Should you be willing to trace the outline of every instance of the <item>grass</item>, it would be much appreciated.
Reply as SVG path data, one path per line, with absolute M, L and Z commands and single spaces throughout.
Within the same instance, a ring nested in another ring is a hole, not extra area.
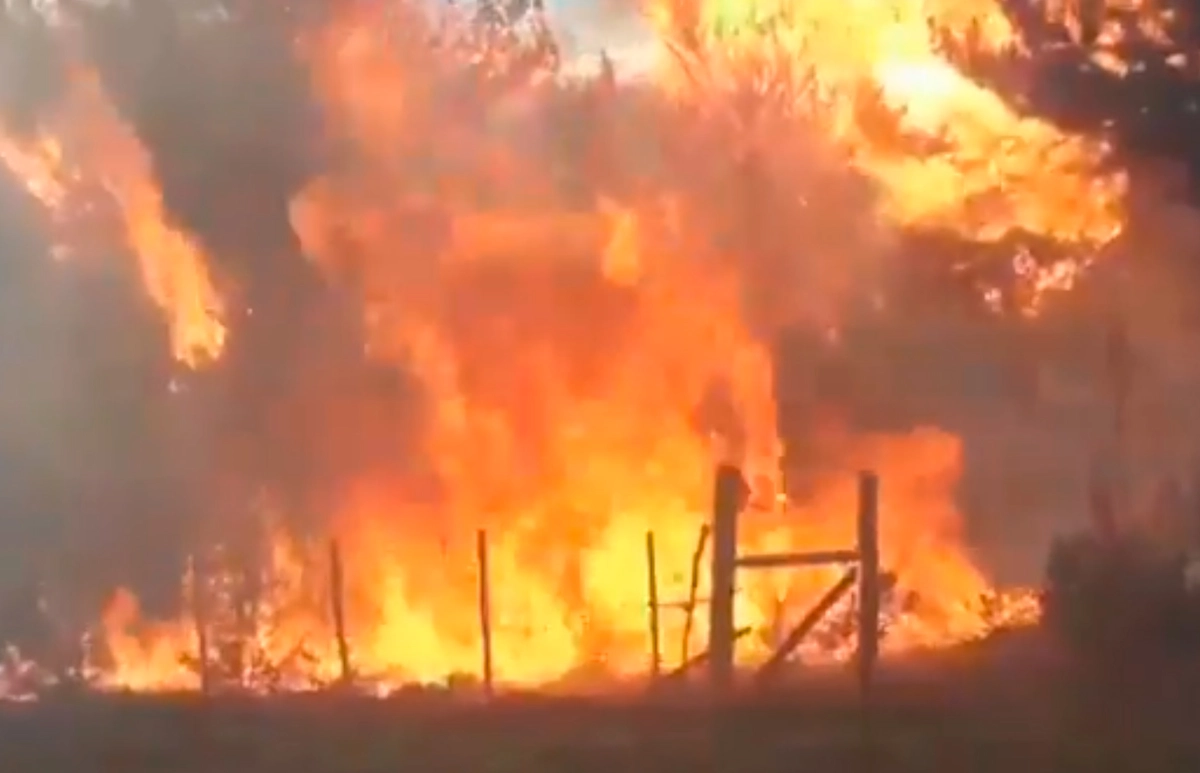
M 507 695 L 487 705 L 461 696 L 415 691 L 380 700 L 341 695 L 289 696 L 269 699 L 125 696 L 79 696 L 0 708 L 0 769 L 5 773 L 390 773 L 793 773 L 798 771 L 888 773 L 894 771 L 1038 773 L 1200 771 L 1200 678 L 1148 668 L 1098 677 L 1060 664 L 963 652 L 925 662 L 889 667 L 882 675 L 869 722 L 859 708 L 856 694 L 844 674 L 805 677 L 774 692 L 717 704 L 698 694 L 606 699 Z

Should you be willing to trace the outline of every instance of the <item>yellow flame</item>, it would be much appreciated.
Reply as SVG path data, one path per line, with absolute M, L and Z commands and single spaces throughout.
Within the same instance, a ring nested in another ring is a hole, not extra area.
M 958 439 L 933 427 L 879 437 L 823 428 L 810 439 L 825 462 L 803 494 L 782 507 L 771 338 L 780 319 L 837 319 L 839 293 L 859 281 L 856 265 L 839 265 L 857 234 L 837 232 L 812 251 L 817 292 L 801 307 L 776 275 L 820 220 L 846 215 L 826 180 L 851 189 L 847 165 L 875 183 L 875 220 L 889 228 L 934 227 L 987 243 L 1025 232 L 1079 248 L 1079 258 L 1033 283 L 1047 289 L 1067 284 L 1122 227 L 1123 176 L 1101 171 L 1106 147 L 1024 116 L 954 67 L 926 22 L 931 17 L 950 31 L 950 40 L 990 51 L 1020 50 L 1012 30 L 991 2 L 752 3 L 757 23 L 733 36 L 720 34 L 709 3 L 655 6 L 661 36 L 677 54 L 644 106 L 607 120 L 560 164 L 518 130 L 560 114 L 579 118 L 580 95 L 538 79 L 478 75 L 461 105 L 443 87 L 466 79 L 461 52 L 431 47 L 415 15 L 391 31 L 388 20 L 361 6 L 342 13 L 300 46 L 334 138 L 356 154 L 307 185 L 291 203 L 292 224 L 308 256 L 329 280 L 359 292 L 372 364 L 412 379 L 422 421 L 405 424 L 386 400 L 330 401 L 329 444 L 337 449 L 404 441 L 412 459 L 356 469 L 317 548 L 270 522 L 265 553 L 251 568 L 214 559 L 183 595 L 203 600 L 179 620 L 158 625 L 141 619 L 133 596 L 118 594 L 102 623 L 101 685 L 142 690 L 196 687 L 198 669 L 186 665 L 204 631 L 213 661 L 250 689 L 299 689 L 331 680 L 339 673 L 325 540 L 336 539 L 345 561 L 345 607 L 354 667 L 386 691 L 404 682 L 480 673 L 479 580 L 473 554 L 476 529 L 488 530 L 495 666 L 503 683 L 542 684 L 591 668 L 617 676 L 643 673 L 647 660 L 644 534 L 655 533 L 662 599 L 686 600 L 698 526 L 707 519 L 715 459 L 742 463 L 757 493 L 739 539 L 746 552 L 850 547 L 855 509 L 852 469 L 873 468 L 883 478 L 882 557 L 898 583 L 888 607 L 888 647 L 940 646 L 983 635 L 999 620 L 1034 615 L 1028 593 L 998 599 L 964 543 L 953 495 L 962 459 Z M 79 153 L 79 168 L 107 186 L 142 265 L 144 282 L 171 322 L 176 352 L 220 355 L 220 304 L 200 249 L 168 225 L 144 148 L 89 86 L 80 119 L 96 151 Z M 783 609 L 791 620 L 826 590 L 838 569 L 744 574 L 736 617 L 761 633 Z M 750 150 L 783 169 L 762 199 L 746 203 L 735 188 Z M 673 150 L 658 170 L 622 130 Z M 664 610 L 666 646 L 682 650 L 683 619 Z M 257 602 L 249 613 L 236 597 L 248 573 L 258 582 Z M 769 643 L 754 637 L 742 648 L 746 658 L 763 657 Z M 827 658 L 845 655 L 848 637 L 818 647 Z M 779 314 L 758 314 L 758 299 L 779 295 Z M 692 631 L 694 654 L 707 633 L 701 612 Z M 822 214 L 797 226 L 792 217 L 815 208 Z M 780 183 L 808 180 L 803 192 Z

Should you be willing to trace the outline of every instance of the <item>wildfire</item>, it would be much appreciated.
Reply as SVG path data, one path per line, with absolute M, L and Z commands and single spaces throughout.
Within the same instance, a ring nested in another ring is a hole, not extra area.
M 952 53 L 1020 58 L 1024 45 L 1002 8 L 992 0 L 860 0 L 852 4 L 773 0 L 753 2 L 665 2 L 654 4 L 654 16 L 676 64 L 670 80 L 685 99 L 711 101 L 714 93 L 726 95 L 725 106 L 741 129 L 753 136 L 764 104 L 818 122 L 852 163 L 880 186 L 879 210 L 891 223 L 956 232 L 968 240 L 986 242 L 1039 237 L 1074 246 L 1073 256 L 1038 265 L 1018 250 L 1012 267 L 1027 285 L 1026 312 L 1036 313 L 1046 292 L 1071 289 L 1101 249 L 1122 232 L 1127 181 L 1123 172 L 1104 170 L 1109 151 L 1105 141 L 1066 134 L 1045 121 L 1021 115 L 1001 97 L 957 68 Z
M 368 421 L 381 436 L 411 432 L 421 461 L 383 463 L 354 473 L 322 534 L 301 539 L 271 513 L 253 581 L 202 550 L 183 588 L 189 612 L 176 622 L 148 623 L 129 591 L 119 593 L 103 618 L 93 670 L 100 686 L 138 690 L 195 689 L 200 639 L 229 680 L 263 690 L 325 685 L 339 674 L 332 595 L 342 599 L 354 671 L 383 688 L 481 671 L 475 534 L 488 532 L 495 669 L 500 682 L 537 686 L 593 669 L 610 676 L 641 674 L 647 665 L 644 534 L 655 534 L 662 600 L 686 600 L 698 527 L 707 520 L 714 460 L 734 459 L 746 469 L 757 495 L 739 536 L 743 551 L 849 548 L 855 535 L 853 470 L 871 468 L 881 476 L 883 564 L 897 578 L 888 603 L 887 647 L 934 647 L 976 638 L 1001 622 L 1026 622 L 1037 614 L 1029 594 L 997 595 L 964 544 L 953 496 L 962 453 L 957 438 L 931 427 L 886 437 L 823 429 L 814 440 L 825 461 L 804 492 L 783 498 L 770 340 L 783 324 L 835 321 L 894 231 L 909 227 L 945 229 L 980 243 L 1033 235 L 1075 248 L 1075 258 L 1045 267 L 1018 253 L 1013 266 L 1040 294 L 1069 286 L 1122 227 L 1123 176 L 1102 170 L 1107 147 L 1024 115 L 957 69 L 945 49 L 951 43 L 1019 56 L 1021 41 L 993 4 L 866 0 L 851 4 L 777 1 L 724 7 L 716 3 L 658 3 L 649 10 L 673 55 L 639 102 L 612 107 L 611 86 L 558 84 L 547 52 L 519 57 L 431 43 L 420 14 L 384 18 L 353 4 L 297 45 L 336 145 L 344 150 L 291 201 L 291 221 L 307 256 L 331 282 L 361 297 L 366 349 L 373 364 L 412 379 L 423 414 L 418 428 Z M 176 356 L 192 364 L 220 359 L 226 331 L 210 265 L 195 241 L 168 223 L 147 152 L 105 99 L 96 79 L 82 79 L 70 114 L 78 125 L 61 144 L 0 145 L 0 157 L 47 207 L 56 209 L 77 178 L 61 173 L 63 158 L 106 191 L 140 264 L 146 289 L 167 317 Z M 736 616 L 755 631 L 742 648 L 746 658 L 761 658 L 773 644 L 765 632 L 798 617 L 841 573 L 831 568 L 741 575 Z M 835 612 L 808 654 L 841 657 L 849 642 Z M 669 661 L 684 644 L 684 616 L 665 609 L 662 623 Z M 330 583 L 330 540 L 345 560 L 342 588 Z M 703 647 L 705 615 L 700 612 L 686 642 L 693 654 Z M 583 131 L 567 149 L 548 150 L 543 139 Z
M 77 72 L 69 98 L 48 129 L 29 142 L 0 132 L 0 160 L 50 214 L 57 252 L 66 255 L 89 255 L 104 249 L 130 248 L 136 258 L 145 290 L 166 318 L 173 352 L 178 359 L 194 366 L 218 358 L 225 342 L 221 300 L 211 281 L 208 262 L 194 239 L 168 221 L 148 153 L 111 104 L 94 72 Z

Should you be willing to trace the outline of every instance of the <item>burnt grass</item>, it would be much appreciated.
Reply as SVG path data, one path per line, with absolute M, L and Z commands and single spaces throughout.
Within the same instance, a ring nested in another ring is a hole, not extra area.
M 477 696 L 413 689 L 383 700 L 340 694 L 246 697 L 74 695 L 0 706 L 0 773 L 402 773 L 771 773 L 861 771 L 1002 771 L 1006 773 L 1130 771 L 1200 771 L 1200 673 L 1188 666 L 1139 663 L 1123 669 L 1091 667 L 1044 659 L 963 652 L 944 654 L 916 663 L 888 664 L 881 672 L 869 712 L 863 712 L 851 678 L 844 671 L 794 677 L 789 684 L 717 702 L 700 692 L 677 689 L 599 698 L 505 695 L 486 702 Z

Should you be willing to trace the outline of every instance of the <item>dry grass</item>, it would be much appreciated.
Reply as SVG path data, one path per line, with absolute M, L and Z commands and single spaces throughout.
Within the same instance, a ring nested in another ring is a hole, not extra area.
M 336 695 L 290 697 L 259 701 L 226 699 L 205 704 L 195 698 L 90 697 L 5 707 L 0 714 L 0 769 L 5 773 L 372 773 L 517 773 L 749 773 L 937 771 L 1002 771 L 1006 773 L 1127 771 L 1134 773 L 1200 770 L 1200 691 L 1178 673 L 1125 673 L 1105 681 L 1037 658 L 965 651 L 932 662 L 892 666 L 879 687 L 871 723 L 865 723 L 844 675 L 805 679 L 778 693 L 715 707 L 697 696 L 663 696 L 653 699 L 576 699 L 510 695 L 487 706 L 447 694 L 411 693 L 383 701 Z

